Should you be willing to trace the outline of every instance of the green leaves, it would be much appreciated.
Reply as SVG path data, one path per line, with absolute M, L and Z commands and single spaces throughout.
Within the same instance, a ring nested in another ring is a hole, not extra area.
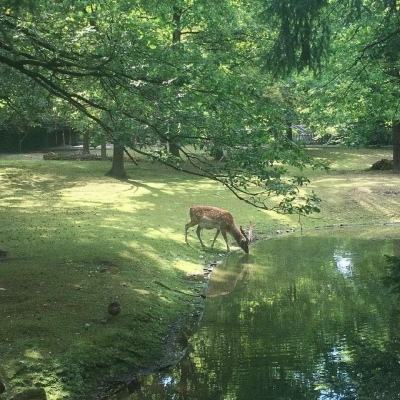
M 292 211 L 289 205 L 298 199 L 305 204 L 308 198 L 300 200 L 298 188 L 307 184 L 306 178 L 300 178 L 299 171 L 317 166 L 300 147 L 287 140 L 287 131 L 298 118 L 296 88 L 291 83 L 287 87 L 265 70 L 263 60 L 267 51 L 273 56 L 273 62 L 292 69 L 290 58 L 278 56 L 277 50 L 283 45 L 282 33 L 289 22 L 298 19 L 298 24 L 288 33 L 295 36 L 295 63 L 315 65 L 316 47 L 311 45 L 314 35 L 308 31 L 325 7 L 325 2 L 320 0 L 305 2 L 304 9 L 295 4 L 288 7 L 277 2 L 244 4 L 229 0 L 217 2 L 187 0 L 118 2 L 111 0 L 99 3 L 64 1 L 55 4 L 43 1 L 33 12 L 23 8 L 12 18 L 2 15 L 5 28 L 0 31 L 0 40 L 6 44 L 0 50 L 4 68 L 19 73 L 9 84 L 11 88 L 20 78 L 49 93 L 55 114 L 80 131 L 104 135 L 111 141 L 123 143 L 141 154 L 175 168 L 216 180 L 230 189 L 237 197 L 259 208 Z M 260 25 L 259 14 L 265 7 L 273 9 L 273 18 Z M 227 155 L 222 162 L 215 162 L 210 155 L 215 149 Z M 172 154 L 166 150 L 168 146 L 176 150 Z M 309 45 L 303 44 L 303 37 L 309 41 Z M 280 207 L 282 197 L 288 198 Z M 41 21 L 46 14 L 46 25 Z

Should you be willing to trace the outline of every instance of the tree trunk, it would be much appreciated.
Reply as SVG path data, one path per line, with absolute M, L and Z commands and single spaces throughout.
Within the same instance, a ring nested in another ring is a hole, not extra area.
M 286 132 L 286 136 L 288 140 L 293 141 L 293 131 L 292 126 L 289 122 L 287 125 Z
M 393 168 L 394 172 L 399 173 L 400 173 L 400 120 L 396 120 L 392 122 L 393 152 Z
M 88 132 L 85 132 L 83 135 L 83 154 L 90 154 L 90 136 Z
M 101 158 L 102 160 L 106 160 L 107 158 L 107 153 L 106 142 L 106 138 L 104 138 L 106 137 L 102 138 L 101 145 Z
M 114 143 L 113 150 L 112 168 L 105 174 L 109 176 L 119 179 L 126 179 L 127 175 L 124 164 L 124 146 L 120 144 Z

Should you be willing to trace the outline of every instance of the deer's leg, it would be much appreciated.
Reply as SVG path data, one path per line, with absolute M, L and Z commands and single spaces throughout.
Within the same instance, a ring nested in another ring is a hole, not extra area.
M 187 236 L 188 230 L 191 226 L 192 227 L 196 225 L 197 224 L 191 221 L 189 222 L 185 225 L 185 242 L 188 244 Z
M 214 244 L 220 232 L 220 229 L 217 229 L 217 231 L 213 240 L 211 247 L 212 249 L 214 246 Z
M 201 230 L 202 228 L 199 226 L 198 225 L 196 232 L 200 242 L 203 249 L 205 248 L 205 246 L 201 238 L 201 234 L 200 236 Z
M 222 230 L 221 231 L 222 235 L 225 241 L 227 248 L 228 253 L 230 250 L 227 237 L 226 231 Z

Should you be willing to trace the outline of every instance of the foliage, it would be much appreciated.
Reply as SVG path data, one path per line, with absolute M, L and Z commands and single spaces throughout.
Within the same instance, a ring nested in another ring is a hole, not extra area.
M 109 140 L 127 145 L 139 153 L 177 169 L 207 177 L 223 184 L 240 198 L 257 207 L 288 212 L 292 207 L 279 208 L 280 204 L 288 203 L 297 198 L 298 189 L 306 182 L 306 178 L 288 177 L 286 165 L 293 165 L 302 169 L 314 165 L 311 159 L 286 139 L 282 133 L 286 129 L 288 112 L 280 107 L 265 89 L 272 84 L 272 77 L 262 69 L 264 49 L 271 48 L 270 41 L 276 18 L 272 24 L 261 29 L 257 19 L 257 10 L 262 11 L 262 4 L 237 6 L 236 2 L 183 1 L 151 2 L 118 2 L 110 1 L 90 4 L 67 1 L 57 3 L 43 2 L 34 5 L 32 9 L 25 6 L 3 8 L 1 38 L 3 44 L 0 56 L 1 68 L 11 68 L 31 80 L 57 98 L 67 103 L 64 114 L 69 123 L 80 130 L 96 131 L 82 116 L 99 125 Z M 207 150 L 214 147 L 229 149 L 229 162 L 217 165 L 196 151 L 200 148 Z M 181 158 L 160 149 L 160 143 L 175 142 L 180 150 Z M 297 211 L 307 213 L 308 207 L 298 206 Z M 308 54 L 301 55 L 301 63 L 305 65 Z M 75 108 L 81 114 L 71 113 L 70 107 Z M 278 196 L 277 202 L 269 199 Z
M 351 145 L 374 144 L 389 144 L 391 140 L 389 131 L 393 122 L 399 118 L 400 70 L 400 49 L 399 13 L 396 7 L 385 1 L 361 1 L 358 10 L 352 17 L 342 17 L 347 15 L 346 10 L 356 10 L 354 5 L 338 1 L 331 4 L 330 25 L 335 34 L 331 39 L 329 63 L 326 63 L 319 76 L 304 74 L 299 78 L 305 93 L 305 103 L 302 114 L 319 133 L 335 143 L 341 142 Z

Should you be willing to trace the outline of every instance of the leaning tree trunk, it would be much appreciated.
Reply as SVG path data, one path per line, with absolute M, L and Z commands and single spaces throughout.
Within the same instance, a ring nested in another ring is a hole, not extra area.
M 114 143 L 113 150 L 112 168 L 105 174 L 108 176 L 114 177 L 118 179 L 126 179 L 127 175 L 124 164 L 124 146 L 120 144 Z
M 398 173 L 400 173 L 400 120 L 395 120 L 397 121 L 393 121 L 392 125 L 393 157 L 393 170 Z

